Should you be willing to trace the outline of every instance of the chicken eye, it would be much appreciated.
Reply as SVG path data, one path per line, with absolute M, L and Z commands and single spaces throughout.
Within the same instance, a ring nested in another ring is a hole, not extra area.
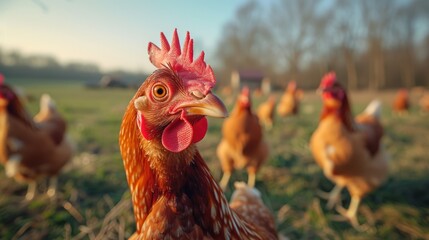
M 155 85 L 153 88 L 153 96 L 158 100 L 163 100 L 167 94 L 167 88 L 163 85 Z

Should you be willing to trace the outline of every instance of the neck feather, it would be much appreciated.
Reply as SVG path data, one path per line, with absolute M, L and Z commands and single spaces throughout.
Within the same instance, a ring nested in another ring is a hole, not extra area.
M 18 119 L 22 122 L 28 126 L 30 126 L 32 129 L 34 126 L 34 124 L 30 116 L 26 110 L 25 110 L 24 106 L 18 98 L 16 97 L 15 99 L 11 100 L 7 107 L 7 112 Z
M 340 107 L 334 107 L 324 104 L 322 111 L 322 113 L 320 119 L 321 120 L 325 119 L 326 117 L 334 115 L 338 117 L 347 129 L 351 131 L 354 131 L 353 116 L 351 110 L 351 109 L 347 96 L 345 95 Z
M 155 203 L 163 197 L 177 197 L 185 194 L 192 203 L 196 224 L 212 236 L 233 237 L 239 238 L 246 237 L 256 239 L 260 238 L 249 224 L 241 220 L 231 209 L 222 191 L 212 176 L 206 164 L 194 146 L 180 153 L 172 153 L 162 148 L 161 143 L 155 140 L 147 141 L 142 138 L 136 123 L 136 111 L 131 103 L 124 116 L 119 136 L 120 148 L 124 163 L 127 179 L 131 192 L 137 226 L 137 233 L 141 234 L 146 219 Z

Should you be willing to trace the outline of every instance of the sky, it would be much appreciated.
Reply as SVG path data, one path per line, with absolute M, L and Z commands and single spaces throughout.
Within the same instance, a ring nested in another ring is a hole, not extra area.
M 201 50 L 205 50 L 206 60 L 214 55 L 218 40 L 221 39 L 223 26 L 234 17 L 237 8 L 247 0 L 215 0 L 211 1 L 195 0 L 159 0 L 153 1 L 143 0 L 0 0 L 0 47 L 4 50 L 18 50 L 23 54 L 40 54 L 53 56 L 62 63 L 77 61 L 97 64 L 103 70 L 110 70 L 121 69 L 136 72 L 149 72 L 155 69 L 148 60 L 147 53 L 147 42 L 152 42 L 159 46 L 159 41 L 160 32 L 164 32 L 166 36 L 170 41 L 174 29 L 178 28 L 179 38 L 183 41 L 186 31 L 189 31 L 195 43 L 194 55 L 198 55 Z

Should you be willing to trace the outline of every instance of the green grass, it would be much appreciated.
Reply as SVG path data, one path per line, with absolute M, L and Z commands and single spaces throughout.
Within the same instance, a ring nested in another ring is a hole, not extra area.
M 325 209 L 326 201 L 317 198 L 316 190 L 329 191 L 333 186 L 324 176 L 313 160 L 307 144 L 312 133 L 317 126 L 320 104 L 319 97 L 310 92 L 304 96 L 302 111 L 299 116 L 286 119 L 277 119 L 274 129 L 266 133 L 266 139 L 270 146 L 270 158 L 258 174 L 256 186 L 262 193 L 263 199 L 275 215 L 279 231 L 291 239 L 429 239 L 429 165 L 427 136 L 429 132 L 429 121 L 414 107 L 408 116 L 398 117 L 390 112 L 391 92 L 376 93 L 355 93 L 350 96 L 356 114 L 375 96 L 385 102 L 382 119 L 386 130 L 384 143 L 391 156 L 390 167 L 390 176 L 386 183 L 363 200 L 359 213 L 359 221 L 372 226 L 367 232 L 357 232 L 348 223 L 332 221 L 332 217 L 337 213 Z M 119 127 L 126 105 L 135 92 L 134 89 L 85 89 L 81 81 L 67 82 L 18 79 L 7 79 L 9 83 L 22 88 L 31 97 L 27 104 L 29 111 L 34 115 L 38 110 L 38 99 L 42 93 L 49 93 L 56 101 L 61 111 L 70 123 L 69 130 L 78 150 L 76 157 L 66 168 L 60 176 L 57 199 L 50 200 L 43 193 L 46 189 L 46 185 L 39 186 L 39 194 L 31 203 L 23 202 L 27 186 L 6 177 L 1 166 L 0 177 L 0 233 L 1 239 L 97 239 L 122 239 L 129 236 L 135 229 L 128 188 L 117 142 Z M 209 119 L 209 132 L 203 141 L 199 143 L 199 148 L 217 180 L 221 177 L 220 165 L 214 152 L 220 140 L 221 119 Z M 233 175 L 231 181 L 248 179 L 245 172 L 239 171 Z M 343 191 L 343 204 L 348 207 L 349 195 Z M 257 106 L 263 99 L 255 97 L 254 102 Z M 231 186 L 226 193 L 228 198 L 231 194 Z

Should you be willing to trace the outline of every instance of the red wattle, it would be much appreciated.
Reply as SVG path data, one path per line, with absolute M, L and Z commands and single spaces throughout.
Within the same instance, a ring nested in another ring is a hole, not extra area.
M 193 138 L 192 142 L 195 143 L 196 143 L 202 140 L 206 134 L 208 129 L 208 122 L 206 117 L 202 117 L 204 118 L 199 119 L 194 123 L 192 124 L 194 129 Z
M 208 127 L 207 119 L 205 117 L 199 118 L 194 118 L 188 119 L 183 113 L 181 118 L 175 120 L 168 125 L 164 130 L 162 134 L 162 143 L 164 147 L 170 151 L 175 152 L 180 152 L 187 148 L 191 143 L 195 143 L 201 141 L 204 137 L 207 131 Z
M 185 119 L 176 119 L 167 126 L 164 130 L 162 134 L 162 143 L 164 147 L 168 150 L 172 152 L 180 152 L 187 148 L 191 144 L 193 136 L 193 128 L 189 121 Z
M 154 136 L 149 129 L 148 125 L 146 123 L 144 116 L 139 112 L 137 115 L 137 125 L 141 133 L 146 140 L 150 140 L 154 138 Z

